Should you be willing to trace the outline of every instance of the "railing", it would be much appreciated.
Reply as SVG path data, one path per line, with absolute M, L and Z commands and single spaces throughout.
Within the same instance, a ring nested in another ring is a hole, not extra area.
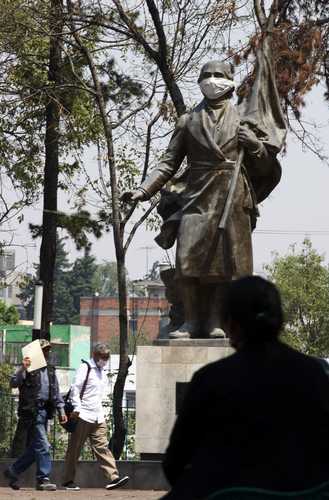
M 18 420 L 17 415 L 18 397 L 9 393 L 0 393 L 0 459 L 10 458 L 18 455 L 24 448 L 27 437 L 26 432 L 24 436 L 24 425 L 22 435 L 16 435 L 16 439 L 14 440 Z M 64 459 L 67 447 L 69 434 L 60 426 L 56 417 L 48 422 L 48 437 L 51 447 L 51 451 L 53 460 L 60 460 Z M 124 448 L 120 458 L 123 460 L 133 460 L 137 458 L 135 452 L 135 421 L 136 413 L 131 401 L 123 407 L 124 420 L 127 431 Z M 108 426 L 108 436 L 110 439 L 113 428 L 112 408 L 111 399 L 105 402 L 104 401 L 105 411 L 107 415 L 106 419 Z M 85 460 L 94 460 L 93 453 L 89 443 L 87 441 L 81 455 L 80 459 Z

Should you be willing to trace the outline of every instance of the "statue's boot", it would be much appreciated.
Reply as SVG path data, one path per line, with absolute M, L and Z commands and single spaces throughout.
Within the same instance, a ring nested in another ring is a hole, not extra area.
M 209 336 L 209 338 L 225 338 L 226 336 L 225 331 L 222 329 L 218 327 L 215 327 L 211 329 L 208 334 Z
M 174 339 L 191 338 L 196 338 L 200 337 L 200 315 L 199 308 L 200 304 L 199 297 L 199 288 L 197 280 L 193 279 L 186 279 L 181 281 L 181 287 L 184 310 L 185 321 L 179 328 L 169 334 L 169 337 Z
M 209 313 L 206 330 L 207 330 L 207 336 L 210 338 L 225 338 L 226 336 L 225 332 L 222 327 L 222 321 L 221 306 L 222 298 L 225 288 L 225 284 L 210 285 L 208 291 L 208 309 Z
M 176 339 L 191 338 L 196 337 L 199 331 L 199 321 L 185 321 L 178 329 L 169 333 L 169 338 Z

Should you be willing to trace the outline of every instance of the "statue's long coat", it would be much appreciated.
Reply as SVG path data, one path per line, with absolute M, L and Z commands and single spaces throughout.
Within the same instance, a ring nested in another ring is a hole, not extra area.
M 217 121 L 210 120 L 208 105 L 204 99 L 191 113 L 182 116 L 179 120 L 166 152 L 159 164 L 140 187 L 151 197 L 176 173 L 185 157 L 188 165 L 186 186 L 181 195 L 181 210 L 172 215 L 165 223 L 158 243 L 166 249 L 173 244 L 171 228 L 175 230 L 177 234 L 176 271 L 178 276 L 188 278 L 199 278 L 216 281 L 224 280 L 252 273 L 252 256 L 251 233 L 257 209 L 256 202 L 262 200 L 280 179 L 280 167 L 274 156 L 264 143 L 255 153 L 245 152 L 243 166 L 239 176 L 229 217 L 223 238 L 218 240 L 217 228 L 222 214 L 239 151 L 238 140 L 238 129 L 241 123 L 237 109 L 228 99 L 224 99 L 216 113 Z M 262 134 L 255 129 L 259 139 L 262 141 Z

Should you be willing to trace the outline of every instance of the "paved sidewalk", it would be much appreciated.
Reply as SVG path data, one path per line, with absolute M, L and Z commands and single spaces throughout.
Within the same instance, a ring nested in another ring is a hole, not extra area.
M 8 500 L 14 498 L 22 500 L 58 500 L 62 499 L 73 500 L 96 500 L 100 499 L 115 500 L 158 500 L 166 493 L 159 491 L 152 491 L 132 490 L 124 489 L 111 491 L 107 491 L 104 489 L 83 489 L 77 492 L 70 492 L 63 490 L 58 490 L 55 492 L 40 492 L 30 488 L 22 488 L 18 491 L 15 491 L 10 488 L 0 487 L 0 500 Z

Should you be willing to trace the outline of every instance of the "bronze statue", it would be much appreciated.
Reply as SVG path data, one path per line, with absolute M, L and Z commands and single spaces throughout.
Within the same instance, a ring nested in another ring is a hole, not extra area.
M 175 268 L 168 266 L 168 267 L 160 271 L 160 277 L 165 286 L 165 295 L 170 305 L 170 307 L 167 316 L 168 322 L 160 327 L 159 332 L 159 338 L 163 339 L 167 339 L 171 333 L 179 329 L 184 322 L 184 307 L 182 301 L 182 295 L 180 289 L 180 285 L 179 281 L 175 279 Z
M 176 259 L 176 277 L 179 281 L 183 299 L 185 322 L 169 336 L 173 338 L 199 338 L 224 336 L 218 304 L 226 283 L 231 280 L 252 273 L 252 252 L 251 233 L 255 226 L 258 213 L 257 204 L 268 196 L 280 179 L 281 171 L 276 155 L 279 149 L 272 144 L 268 126 L 265 131 L 264 123 L 256 123 L 253 116 L 241 116 L 237 107 L 230 102 L 235 88 L 231 66 L 215 60 L 202 66 L 198 82 L 205 99 L 192 111 L 180 117 L 166 152 L 160 162 L 138 189 L 125 195 L 125 200 L 138 201 L 147 200 L 160 190 L 176 173 L 185 157 L 188 165 L 184 189 L 175 202 L 175 209 L 165 220 L 160 233 L 156 240 L 163 248 L 169 248 L 177 240 Z

